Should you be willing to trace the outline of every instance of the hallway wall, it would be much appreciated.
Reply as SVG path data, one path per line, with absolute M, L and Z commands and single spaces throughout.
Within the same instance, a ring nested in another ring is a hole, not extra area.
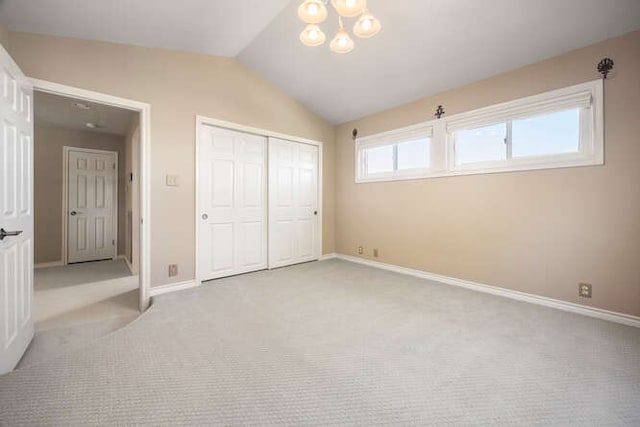
M 34 168 L 35 172 L 34 187 L 34 259 L 36 264 L 57 262 L 62 260 L 62 229 L 63 181 L 63 147 L 68 146 L 106 150 L 118 152 L 118 174 L 119 178 L 118 193 L 118 254 L 124 254 L 126 246 L 125 231 L 126 194 L 125 190 L 127 154 L 125 150 L 125 138 L 121 136 L 104 134 L 93 132 L 66 129 L 48 124 L 40 123 L 36 120 L 34 128 Z

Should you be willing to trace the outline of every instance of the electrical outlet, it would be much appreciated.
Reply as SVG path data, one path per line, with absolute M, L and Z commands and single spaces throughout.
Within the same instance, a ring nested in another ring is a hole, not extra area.
M 168 266 L 168 276 L 170 277 L 177 276 L 178 274 L 178 265 L 176 264 L 172 264 Z
M 362 246 L 358 246 L 357 250 L 358 254 L 361 254 L 361 256 L 364 252 L 364 250 Z
M 591 298 L 592 296 L 592 286 L 591 284 L 583 283 L 579 283 L 579 296 L 582 297 L 587 298 Z
M 166 175 L 166 186 L 173 187 L 179 187 L 179 176 L 177 175 Z
M 373 256 L 374 258 L 378 258 L 379 254 L 379 253 L 378 249 L 373 249 Z

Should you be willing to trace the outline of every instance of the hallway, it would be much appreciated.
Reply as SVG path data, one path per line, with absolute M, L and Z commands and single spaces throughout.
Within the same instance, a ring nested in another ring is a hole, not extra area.
M 34 275 L 34 306 L 35 336 L 27 351 L 17 367 L 20 368 L 54 358 L 120 328 L 134 320 L 139 315 L 138 306 L 138 276 L 132 276 L 123 260 L 74 264 L 62 267 L 36 269 Z

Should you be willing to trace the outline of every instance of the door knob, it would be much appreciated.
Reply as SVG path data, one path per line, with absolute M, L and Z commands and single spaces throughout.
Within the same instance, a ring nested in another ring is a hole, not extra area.
M 17 231 L 6 231 L 5 229 L 1 228 L 0 229 L 0 242 L 2 239 L 3 241 L 5 237 L 16 236 L 20 235 L 22 232 L 21 230 Z
M 70 213 L 71 216 L 74 216 L 81 213 L 82 212 L 72 211 Z
M 312 213 L 317 216 L 318 212 L 317 210 Z
M 203 215 L 202 213 L 202 218 L 203 220 L 207 220 L 208 218 L 208 216 L 205 212 Z

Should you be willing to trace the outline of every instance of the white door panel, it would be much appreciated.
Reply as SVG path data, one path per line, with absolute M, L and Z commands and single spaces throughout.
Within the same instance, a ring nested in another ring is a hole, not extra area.
M 0 374 L 6 373 L 14 368 L 22 356 L 33 336 L 32 297 L 33 291 L 33 122 L 32 87 L 5 50 L 0 46 L 0 191 L 0 274 Z
M 315 220 L 311 219 L 299 219 L 297 222 L 297 233 L 298 253 L 299 257 L 306 259 L 307 258 L 314 258 L 314 224 Z
M 317 146 L 270 138 L 269 145 L 269 267 L 274 268 L 318 259 L 319 223 L 318 209 L 319 199 L 318 190 L 319 154 Z
M 214 275 L 225 275 L 232 274 L 234 269 L 234 223 L 218 223 L 209 225 L 211 232 L 209 236 L 211 243 L 211 247 L 212 251 L 210 255 L 211 271 Z
M 116 192 L 117 184 L 117 153 L 74 148 L 67 148 L 67 155 L 68 202 L 67 206 L 68 222 L 67 250 L 69 263 L 89 261 L 113 258 L 117 255 L 115 246 L 117 206 Z
M 203 281 L 267 268 L 266 171 L 265 165 L 266 151 L 266 138 L 259 136 L 202 125 L 200 137 L 199 169 L 200 191 L 199 240 L 198 277 Z

